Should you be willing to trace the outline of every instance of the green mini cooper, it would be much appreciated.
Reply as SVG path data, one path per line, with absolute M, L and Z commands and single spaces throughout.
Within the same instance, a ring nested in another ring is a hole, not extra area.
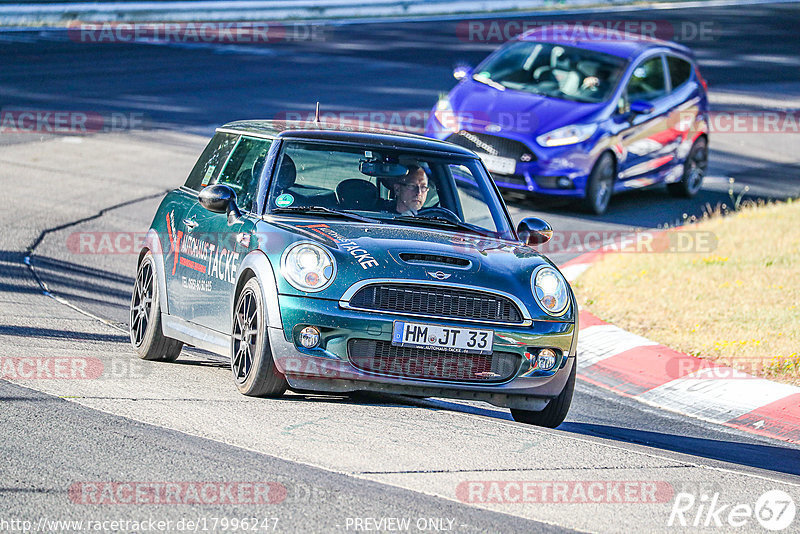
M 245 396 L 278 396 L 287 390 L 343 393 L 367 391 L 484 401 L 509 408 L 515 420 L 554 428 L 564 420 L 570 405 L 575 383 L 578 316 L 574 293 L 557 268 L 534 248 L 552 236 L 550 225 L 537 218 L 523 219 L 515 229 L 503 201 L 480 159 L 471 151 L 449 143 L 389 131 L 338 127 L 317 123 L 239 121 L 218 128 L 182 187 L 169 193 L 160 204 L 140 254 L 130 310 L 130 338 L 138 354 L 143 359 L 175 361 L 184 343 L 230 357 L 234 383 Z

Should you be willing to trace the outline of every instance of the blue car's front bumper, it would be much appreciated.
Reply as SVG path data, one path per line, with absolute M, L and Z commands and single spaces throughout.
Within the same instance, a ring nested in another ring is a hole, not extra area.
M 533 194 L 551 195 L 565 197 L 581 198 L 585 196 L 585 189 L 588 176 L 597 158 L 595 141 L 591 140 L 573 145 L 558 147 L 542 147 L 533 141 L 513 132 L 504 132 L 502 137 L 525 145 L 530 161 L 517 161 L 513 174 L 502 174 L 490 171 L 495 182 L 501 189 L 518 190 Z M 427 124 L 426 135 L 441 140 L 453 141 L 456 133 L 444 127 L 432 116 Z

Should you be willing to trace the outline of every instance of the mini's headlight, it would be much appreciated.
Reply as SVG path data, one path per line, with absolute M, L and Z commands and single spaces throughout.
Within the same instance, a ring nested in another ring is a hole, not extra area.
M 308 292 L 316 292 L 325 289 L 332 281 L 335 276 L 335 262 L 331 255 L 322 247 L 313 243 L 303 242 L 291 246 L 283 253 L 281 270 L 284 277 L 294 288 Z
M 556 129 L 541 135 L 535 139 L 541 146 L 550 147 L 561 146 L 579 143 L 589 138 L 597 129 L 597 124 L 575 124 Z
M 561 315 L 567 308 L 569 301 L 569 292 L 566 282 L 560 274 L 554 269 L 550 267 L 543 267 L 537 271 L 532 281 L 532 288 L 535 296 L 544 310 L 551 315 Z

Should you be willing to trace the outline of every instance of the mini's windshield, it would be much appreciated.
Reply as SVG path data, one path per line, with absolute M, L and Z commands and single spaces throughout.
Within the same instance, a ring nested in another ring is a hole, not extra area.
M 510 44 L 477 68 L 473 77 L 476 80 L 502 89 L 507 88 L 578 102 L 598 103 L 609 99 L 624 72 L 626 60 L 611 55 L 567 46 L 526 41 L 521 41 Z
M 324 217 L 340 217 L 352 220 L 379 221 L 389 224 L 419 226 L 498 237 L 511 237 L 510 224 L 494 187 L 479 161 L 471 157 L 450 156 L 381 147 L 370 147 L 318 142 L 291 141 L 284 144 L 269 190 L 267 207 L 271 213 L 297 214 Z

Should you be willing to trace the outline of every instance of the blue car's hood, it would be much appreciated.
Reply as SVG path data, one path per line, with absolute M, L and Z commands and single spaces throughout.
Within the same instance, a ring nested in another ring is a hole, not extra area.
M 566 125 L 593 121 L 600 110 L 606 107 L 606 103 L 593 104 L 562 100 L 520 91 L 506 89 L 502 91 L 473 80 L 467 80 L 454 88 L 450 95 L 450 102 L 457 116 L 462 119 L 461 127 L 475 131 L 497 131 L 496 126 L 500 126 L 502 130 L 533 138 L 541 134 Z

